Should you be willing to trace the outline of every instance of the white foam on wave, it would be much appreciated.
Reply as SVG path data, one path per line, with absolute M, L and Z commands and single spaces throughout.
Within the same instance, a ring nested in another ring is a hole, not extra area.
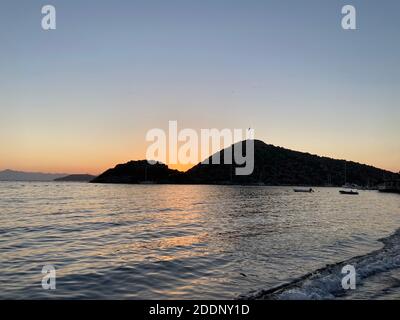
M 309 300 L 332 299 L 343 297 L 350 294 L 352 290 L 346 290 L 342 288 L 342 280 L 345 275 L 341 272 L 343 267 L 350 264 L 356 268 L 356 279 L 357 286 L 361 286 L 368 281 L 368 277 L 390 270 L 400 267 L 400 228 L 394 234 L 386 238 L 380 240 L 384 244 L 383 248 L 362 256 L 355 257 L 332 265 L 328 265 L 311 273 L 305 275 L 289 283 L 267 290 L 263 290 L 238 297 L 242 299 L 263 299 L 286 300 Z

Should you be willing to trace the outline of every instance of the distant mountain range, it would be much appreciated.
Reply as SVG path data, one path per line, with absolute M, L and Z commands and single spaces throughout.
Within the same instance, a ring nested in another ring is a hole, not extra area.
M 16 171 L 10 170 L 6 169 L 8 170 L 0 171 L 0 181 L 52 181 L 55 179 L 66 176 L 68 174 L 61 174 L 63 173 L 58 174 L 34 172 L 30 172 Z
M 235 176 L 235 164 L 212 164 L 211 157 L 209 159 L 209 164 L 199 164 L 185 172 L 170 169 L 164 164 L 150 165 L 146 160 L 134 161 L 118 165 L 114 168 L 106 171 L 91 182 L 96 183 L 170 183 L 205 184 L 254 184 L 277 185 L 331 186 L 342 186 L 345 182 L 365 186 L 375 186 L 387 179 L 395 179 L 400 177 L 398 174 L 371 166 L 354 162 L 329 158 L 291 150 L 267 144 L 259 140 L 254 140 L 254 146 L 255 164 L 253 174 L 246 176 Z M 223 163 L 224 155 L 230 148 L 235 148 L 238 144 L 243 143 L 243 150 L 245 150 L 245 142 L 240 142 L 226 149 L 220 151 L 221 163 Z
M 88 182 L 96 178 L 96 176 L 87 174 L 74 174 L 66 176 L 63 177 L 54 179 L 54 181 L 61 182 Z

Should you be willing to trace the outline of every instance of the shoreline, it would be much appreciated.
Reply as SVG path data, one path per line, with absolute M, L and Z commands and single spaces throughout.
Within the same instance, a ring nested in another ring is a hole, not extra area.
M 170 183 L 128 183 L 104 182 L 68 181 L 49 181 L 21 180 L 0 180 L 0 183 L 4 182 L 13 183 L 72 183 L 76 184 L 77 183 L 95 185 L 124 185 L 147 186 L 159 186 L 163 185 L 180 186 L 231 186 L 254 187 L 282 187 L 295 188 L 299 187 L 324 188 L 343 188 L 343 186 L 337 185 L 328 185 L 330 186 L 322 185 L 314 185 L 300 184 L 296 185 L 284 184 L 239 184 L 231 183 L 233 184 L 223 183 Z M 360 189 L 356 188 L 352 188 L 357 190 L 366 191 L 379 191 L 378 188 L 363 189 L 363 187 L 359 186 Z
M 242 294 L 237 298 L 240 300 L 325 300 L 353 298 L 368 284 L 369 279 L 394 270 L 400 267 L 400 227 L 394 233 L 384 238 L 377 239 L 377 241 L 383 243 L 382 248 L 378 249 L 366 254 L 353 257 L 349 259 L 332 264 L 329 264 L 324 267 L 317 269 L 293 280 L 274 287 L 273 288 Z M 347 265 L 351 265 L 355 267 L 357 288 L 354 290 L 344 290 L 341 285 L 342 278 L 346 275 L 341 272 L 343 267 Z M 375 292 L 375 295 L 384 294 L 384 292 Z

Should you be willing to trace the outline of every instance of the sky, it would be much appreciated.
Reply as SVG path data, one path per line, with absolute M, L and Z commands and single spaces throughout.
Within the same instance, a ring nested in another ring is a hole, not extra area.
M 148 143 L 145 139 L 147 131 L 153 128 L 167 129 L 169 120 L 176 120 L 180 129 L 187 128 L 254 128 L 256 138 L 275 145 L 335 158 L 357 161 L 393 171 L 400 171 L 400 2 L 396 0 L 341 1 L 331 0 L 146 0 L 141 1 L 63 0 L 2 0 L 0 6 L 0 171 L 7 168 L 15 170 L 98 174 L 108 168 L 133 159 L 144 159 Z M 44 31 L 41 27 L 41 7 L 47 3 L 56 7 L 57 30 Z M 357 10 L 357 30 L 343 30 L 341 26 L 341 7 L 352 4 Z

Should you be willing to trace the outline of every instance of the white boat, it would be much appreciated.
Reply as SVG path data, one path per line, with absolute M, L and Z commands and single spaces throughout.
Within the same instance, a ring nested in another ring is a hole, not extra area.
M 350 190 L 340 190 L 340 192 L 339 190 L 340 194 L 351 195 L 356 195 L 360 194 L 356 191 Z

